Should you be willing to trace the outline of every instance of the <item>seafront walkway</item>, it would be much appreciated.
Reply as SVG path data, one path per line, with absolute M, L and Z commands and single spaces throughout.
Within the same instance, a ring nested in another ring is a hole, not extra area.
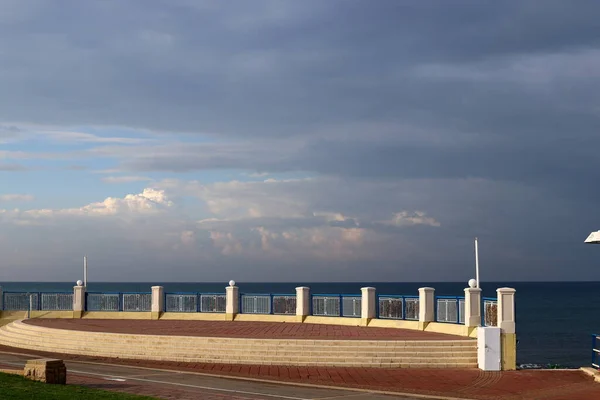
M 176 391 L 195 390 L 204 387 L 207 393 L 214 393 L 213 399 L 289 398 L 302 399 L 333 398 L 336 394 L 329 397 L 302 395 L 303 389 L 297 389 L 294 397 L 294 386 L 284 390 L 285 395 L 262 395 L 258 397 L 248 394 L 227 392 L 227 387 L 237 387 L 240 381 L 261 381 L 280 385 L 312 385 L 342 390 L 340 400 L 349 395 L 346 391 L 363 390 L 369 391 L 366 397 L 357 391 L 355 398 L 375 398 L 375 392 L 403 395 L 409 398 L 443 398 L 492 400 L 496 399 L 527 400 L 531 399 L 550 400 L 579 400 L 600 398 L 600 384 L 578 370 L 564 371 L 516 371 L 486 372 L 473 368 L 379 368 L 263 365 L 225 363 L 208 363 L 125 359 L 64 354 L 0 346 L 0 351 L 27 355 L 22 357 L 40 356 L 61 358 L 71 363 L 80 363 L 71 371 L 82 370 L 82 365 L 90 362 L 103 364 L 103 374 L 74 373 L 71 382 L 107 388 L 114 390 L 133 391 L 165 398 L 188 398 L 184 396 L 173 397 Z M 139 334 L 242 338 L 261 338 L 339 340 L 434 340 L 470 340 L 464 337 L 412 330 L 307 324 L 279 323 L 203 321 L 175 321 L 64 319 L 36 319 L 25 322 L 36 326 L 77 331 Z M 201 384 L 177 385 L 184 376 L 222 377 L 235 378 L 229 384 L 219 381 L 223 390 L 211 391 Z M 129 378 L 109 378 L 124 375 L 124 367 L 149 368 L 154 371 L 129 373 Z M 155 374 L 154 378 L 140 379 L 135 377 Z M 164 389 L 173 384 L 172 390 Z M 4 359 L 0 357 L 0 365 Z

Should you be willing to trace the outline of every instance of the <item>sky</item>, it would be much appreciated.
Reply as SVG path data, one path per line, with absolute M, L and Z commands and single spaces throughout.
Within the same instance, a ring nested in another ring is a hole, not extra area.
M 100 1 L 0 0 L 0 281 L 74 281 L 81 278 L 82 255 L 88 255 L 91 281 L 295 281 L 466 281 L 474 276 L 474 237 L 478 237 L 482 281 L 600 280 L 600 247 L 582 244 L 590 231 L 600 229 L 600 34 L 598 1 L 536 1 L 258 0 L 248 1 L 154 0 Z

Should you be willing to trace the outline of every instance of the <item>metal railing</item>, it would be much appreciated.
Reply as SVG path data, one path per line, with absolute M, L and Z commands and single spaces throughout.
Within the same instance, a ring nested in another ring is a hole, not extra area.
M 152 305 L 152 293 L 122 293 L 122 305 L 121 310 L 128 312 L 150 312 Z
M 464 297 L 448 296 L 436 296 L 436 321 L 444 323 L 464 323 Z
M 271 309 L 273 314 L 282 315 L 296 315 L 296 295 L 290 294 L 273 294 L 272 297 L 272 305 Z
M 3 311 L 16 311 L 39 310 L 39 293 L 35 292 L 3 292 Z
M 179 292 L 174 293 L 165 293 L 165 304 L 164 304 L 166 312 L 198 312 L 199 310 L 198 293 Z
M 497 326 L 497 298 L 487 298 L 483 297 L 483 307 L 482 326 Z
M 86 295 L 86 311 L 113 311 L 115 312 L 122 311 L 121 304 L 121 293 L 109 293 L 87 292 Z
M 342 298 L 342 317 L 356 317 L 360 318 L 362 311 L 362 295 L 343 295 Z
M 55 293 L 40 293 L 41 300 L 39 309 L 45 311 L 73 311 L 73 292 L 57 292 Z
M 269 294 L 242 294 L 240 297 L 240 312 L 243 314 L 271 314 L 271 299 L 273 297 Z
M 378 295 L 378 318 L 389 319 L 418 320 L 419 312 L 419 296 L 388 295 Z
M 222 313 L 226 312 L 226 294 L 208 293 L 204 293 L 200 295 L 200 312 L 207 313 Z
M 311 302 L 312 310 L 311 314 L 317 316 L 340 316 L 341 312 L 342 304 L 340 295 L 326 294 L 321 294 L 317 295 L 312 295 L 312 300 Z
M 592 337 L 592 366 L 595 368 L 600 370 L 600 335 L 598 334 L 593 334 Z

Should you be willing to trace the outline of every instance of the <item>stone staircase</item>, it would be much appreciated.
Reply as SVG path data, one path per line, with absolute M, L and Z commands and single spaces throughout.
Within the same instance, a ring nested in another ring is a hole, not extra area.
M 79 331 L 48 328 L 27 324 L 19 320 L 0 327 L 0 344 L 17 348 L 67 354 L 130 359 L 207 363 L 267 365 L 322 366 L 396 368 L 477 368 L 477 340 L 408 340 L 335 340 L 287 339 L 253 339 L 127 334 Z

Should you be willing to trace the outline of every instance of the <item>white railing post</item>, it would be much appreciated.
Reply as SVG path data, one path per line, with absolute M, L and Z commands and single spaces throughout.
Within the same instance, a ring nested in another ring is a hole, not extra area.
M 310 287 L 296 287 L 296 318 L 297 322 L 304 322 L 305 318 L 310 315 Z
M 481 325 L 481 288 L 465 288 L 464 291 L 465 296 L 464 319 L 464 323 L 467 328 L 467 334 L 470 334 L 470 328 L 474 328 Z
M 361 305 L 361 325 L 367 326 L 371 319 L 376 318 L 376 289 L 373 287 L 364 287 L 360 289 L 362 294 Z
M 152 293 L 151 308 L 151 320 L 158 320 L 163 312 L 164 312 L 165 308 L 164 299 L 165 301 L 164 292 L 164 286 L 152 286 L 151 289 Z
M 435 289 L 430 287 L 424 287 L 418 289 L 419 293 L 419 330 L 425 330 L 425 329 L 429 323 L 435 321 Z
M 515 303 L 515 296 L 516 290 L 512 288 L 497 288 L 497 325 L 501 330 L 502 362 L 502 370 L 516 370 L 516 338 Z
M 233 321 L 238 313 L 239 311 L 239 291 L 237 286 L 235 286 L 235 281 L 230 281 L 230 285 L 226 289 L 226 320 Z
M 85 300 L 86 287 L 79 285 L 75 286 L 74 285 L 73 306 L 73 318 L 81 318 L 85 310 L 85 306 L 86 298 Z

